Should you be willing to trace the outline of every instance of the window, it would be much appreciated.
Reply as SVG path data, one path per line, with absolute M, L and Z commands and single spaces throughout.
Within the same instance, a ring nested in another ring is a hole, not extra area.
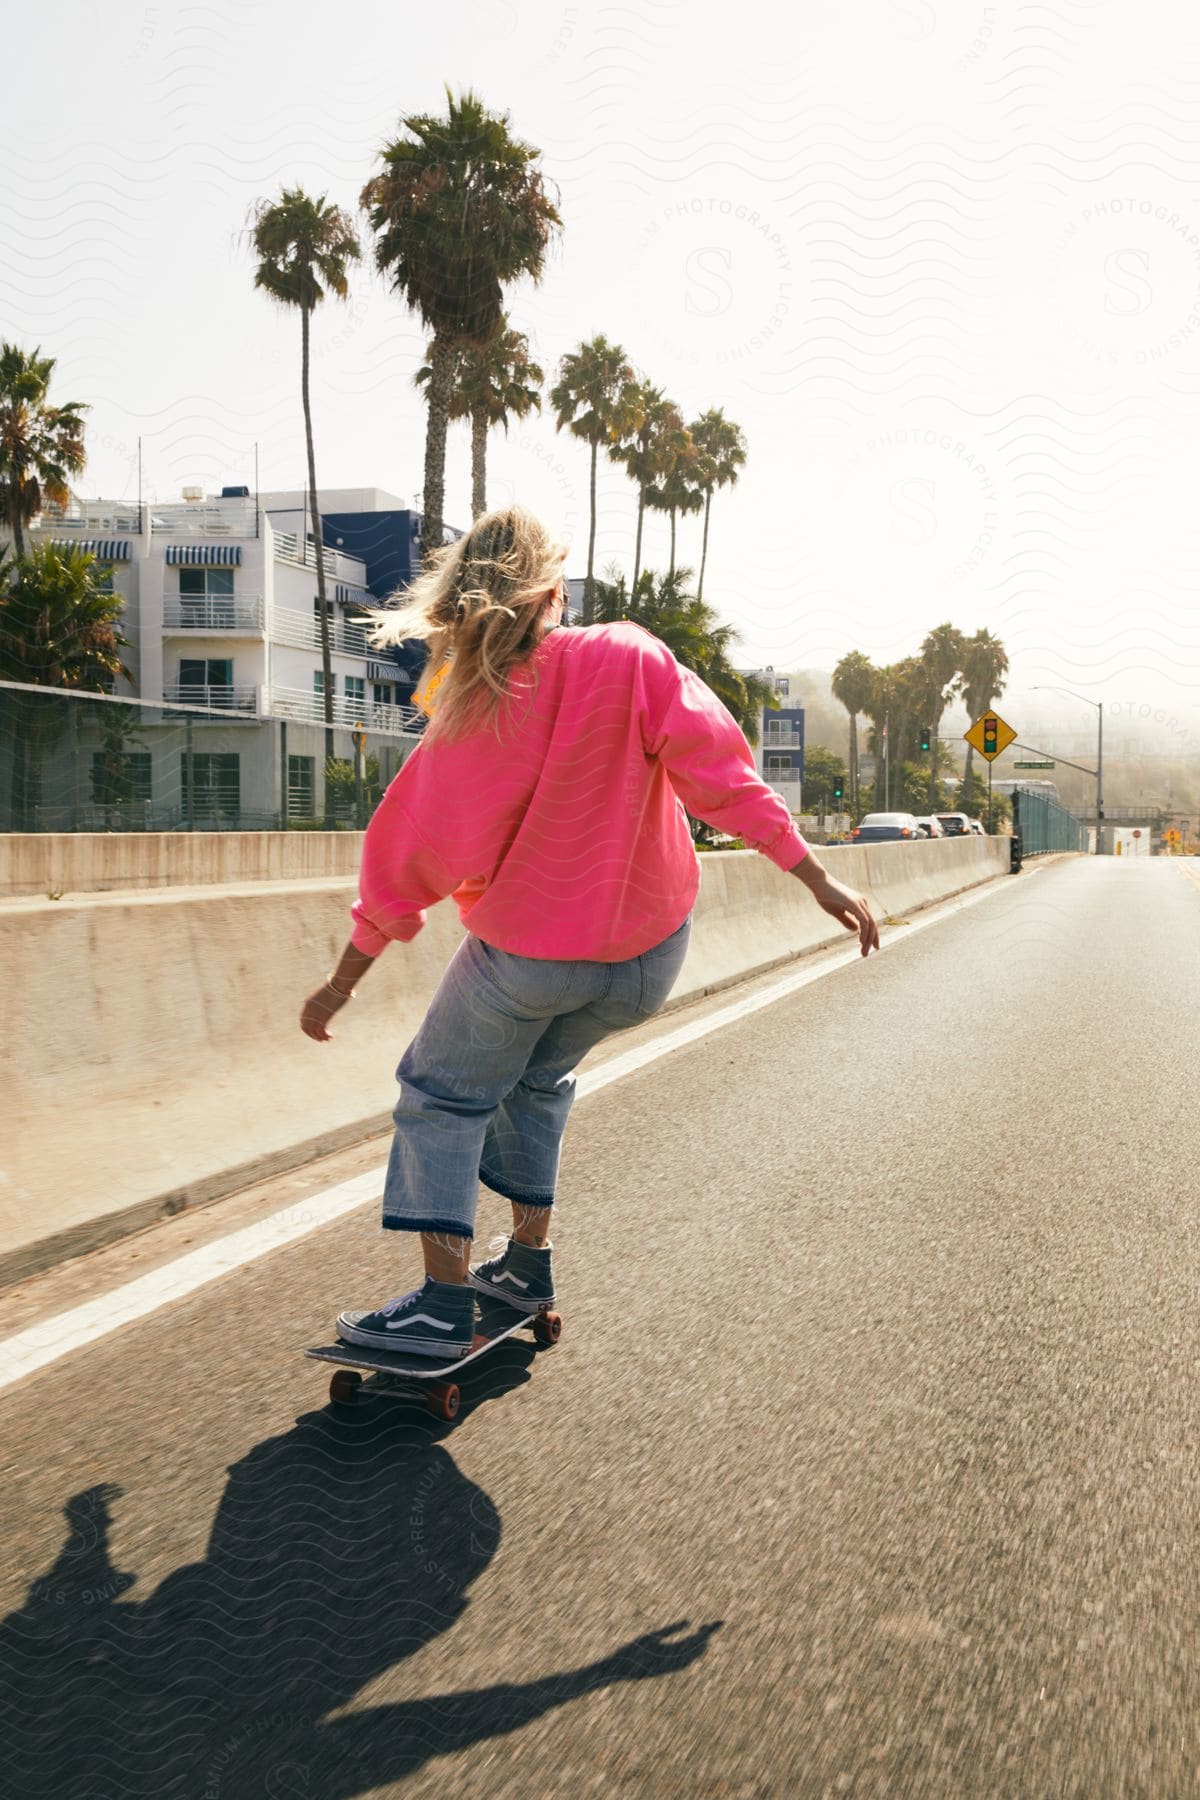
M 777 694 L 781 697 L 789 697 L 789 679 L 785 677 L 775 679 L 775 686 Z
M 97 591 L 107 595 L 113 595 L 115 591 L 114 586 L 114 572 L 113 565 L 96 565 L 93 570 L 94 584 Z
M 375 705 L 391 706 L 395 704 L 394 696 L 395 690 L 393 683 L 373 683 L 373 700 Z
M 313 689 L 315 695 L 322 696 L 324 692 L 324 679 L 323 670 L 315 670 L 313 677 Z M 330 693 L 335 696 L 337 692 L 337 673 L 332 671 Z
M 151 800 L 151 753 L 114 750 L 93 750 L 91 764 L 91 799 L 95 805 L 105 806 L 147 802 Z
M 315 816 L 315 758 L 311 756 L 288 755 L 286 817 L 311 818 Z
M 192 817 L 197 818 L 235 818 L 240 810 L 240 760 L 237 753 L 193 753 L 190 757 L 186 751 L 181 754 L 181 797 L 184 818 L 188 817 L 188 789 L 190 772 L 192 789 Z
M 362 676 L 344 676 L 344 694 L 347 702 L 365 705 L 365 680 Z
M 234 624 L 234 570 L 230 568 L 179 567 L 179 593 L 182 613 L 186 624 L 195 626 L 230 627 Z
M 766 754 L 765 762 L 766 774 L 777 778 L 786 776 L 794 777 L 796 772 L 791 759 L 781 754 Z
M 222 696 L 215 695 L 213 690 L 233 690 L 233 659 L 209 658 L 180 659 L 179 672 L 179 688 L 194 688 L 198 690 L 197 699 L 202 702 L 205 698 L 221 700 Z

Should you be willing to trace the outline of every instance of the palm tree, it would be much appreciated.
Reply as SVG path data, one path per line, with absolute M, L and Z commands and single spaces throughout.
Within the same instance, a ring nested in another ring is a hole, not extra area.
M 947 621 L 931 631 L 921 644 L 921 669 L 930 717 L 931 746 L 930 750 L 929 807 L 930 813 L 938 811 L 938 735 L 942 713 L 947 702 L 955 693 L 964 657 L 965 646 L 962 633 Z
M 702 598 L 707 555 L 710 509 L 714 488 L 736 484 L 739 469 L 745 464 L 747 455 L 746 441 L 740 427 L 725 417 L 722 409 L 714 408 L 701 415 L 689 428 L 698 455 L 696 482 L 703 496 L 704 519 L 700 573 L 697 594 Z
M 620 346 L 611 344 L 600 334 L 563 357 L 559 367 L 559 378 L 549 395 L 556 417 L 556 430 L 565 428 L 590 445 L 590 516 L 587 566 L 583 605 L 583 624 L 592 624 L 596 588 L 594 566 L 597 511 L 597 463 L 599 446 L 625 442 L 640 422 L 640 392 L 633 369 Z
M 637 384 L 637 397 L 630 395 L 630 408 L 640 411 L 640 417 L 628 440 L 610 445 L 609 453 L 613 460 L 621 463 L 638 488 L 638 511 L 632 586 L 635 591 L 640 571 L 644 514 L 649 490 L 669 475 L 686 442 L 686 432 L 679 408 L 660 390 L 645 382 Z
M 306 439 L 309 500 L 316 569 L 323 676 L 326 764 L 334 758 L 332 665 L 323 539 L 317 482 L 309 387 L 311 314 L 328 290 L 344 301 L 348 292 L 347 263 L 360 257 L 361 249 L 348 216 L 322 196 L 316 200 L 299 189 L 284 190 L 279 202 L 259 202 L 254 212 L 253 246 L 260 259 L 254 284 L 280 303 L 300 308 L 302 333 L 301 387 Z
M 685 426 L 682 442 L 672 467 L 662 480 L 646 490 L 646 505 L 652 509 L 668 513 L 670 518 L 670 548 L 669 573 L 674 575 L 676 560 L 676 520 L 679 513 L 699 512 L 704 507 L 704 495 L 697 482 L 698 456 L 689 433 Z
M 462 346 L 486 347 L 502 328 L 504 286 L 525 275 L 540 280 L 546 250 L 561 222 L 536 163 L 540 150 L 510 135 L 508 114 L 491 115 L 470 91 L 457 98 L 446 88 L 447 115 L 411 114 L 400 121 L 403 134 L 381 150 L 384 169 L 365 184 L 360 197 L 376 236 L 376 264 L 432 333 L 423 501 L 422 552 L 425 557 L 442 546 L 443 532 L 446 427 L 454 391 L 455 350 Z
M 486 450 L 488 430 L 501 424 L 507 433 L 509 418 L 525 418 L 532 410 L 540 410 L 543 369 L 530 359 L 528 338 L 511 327 L 506 315 L 497 336 L 485 347 L 462 346 L 456 351 L 453 395 L 448 413 L 448 420 L 470 418 L 472 426 L 472 516 L 478 519 L 486 510 Z M 414 384 L 427 390 L 432 378 L 432 365 L 429 361 L 414 375 Z M 432 344 L 426 354 L 432 357 Z
M 0 680 L 21 684 L 28 689 L 91 689 L 110 692 L 115 676 L 133 680 L 119 653 L 129 644 L 117 625 L 124 599 L 100 586 L 97 558 L 75 545 L 64 549 L 47 542 L 34 545 L 22 559 L 0 558 Z M 12 786 L 13 830 L 32 829 L 39 797 L 43 754 L 68 726 L 67 702 L 57 703 L 48 694 L 7 690 L 4 709 L 13 747 Z
M 0 521 L 11 530 L 17 557 L 25 555 L 25 527 L 42 509 L 45 499 L 65 507 L 70 497 L 68 478 L 84 469 L 85 459 L 82 413 L 90 409 L 80 401 L 51 405 L 47 396 L 56 359 L 41 356 L 40 348 L 28 353 L 8 342 L 0 344 Z
M 899 715 L 898 702 L 902 680 L 899 665 L 873 666 L 870 691 L 863 709 L 871 720 L 873 728 L 869 740 L 875 756 L 875 787 L 874 804 L 877 809 L 886 809 L 889 802 L 888 792 L 892 764 L 891 741 Z
M 849 777 L 851 808 L 857 820 L 859 809 L 859 764 L 857 730 L 857 714 L 867 711 L 876 671 L 868 658 L 860 651 L 852 651 L 843 657 L 835 668 L 831 683 L 833 695 L 847 710 L 850 720 L 849 743 Z
M 1008 668 L 1008 658 L 1002 643 L 982 628 L 964 643 L 961 665 L 962 684 L 961 691 L 973 722 L 989 711 L 1003 690 Z M 968 742 L 960 802 L 962 808 L 968 811 L 972 776 L 973 746 Z

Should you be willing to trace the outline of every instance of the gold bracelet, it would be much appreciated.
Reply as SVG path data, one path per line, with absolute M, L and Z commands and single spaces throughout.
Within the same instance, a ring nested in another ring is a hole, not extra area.
M 334 977 L 331 975 L 326 978 L 325 985 L 340 997 L 348 999 L 355 997 L 353 988 L 348 992 L 337 986 Z

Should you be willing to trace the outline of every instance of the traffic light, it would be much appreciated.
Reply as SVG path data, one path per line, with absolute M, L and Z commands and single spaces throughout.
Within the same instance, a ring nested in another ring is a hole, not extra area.
M 833 789 L 833 796 L 835 800 L 840 801 L 843 796 L 843 783 L 840 778 L 835 781 Z
M 998 727 L 998 719 L 993 715 L 986 715 L 983 722 L 983 754 L 990 759 L 998 753 L 997 739 Z
M 922 753 L 928 753 L 931 747 L 931 730 L 927 727 L 922 727 L 920 737 L 920 748 Z

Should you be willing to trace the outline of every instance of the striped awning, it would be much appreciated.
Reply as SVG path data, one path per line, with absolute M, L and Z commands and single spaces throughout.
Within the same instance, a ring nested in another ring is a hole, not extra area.
M 242 561 L 242 549 L 239 544 L 203 544 L 167 545 L 166 560 L 167 565 L 213 565 L 240 566 Z
M 339 583 L 335 583 L 335 599 L 337 603 L 345 605 L 350 604 L 362 605 L 369 604 L 372 596 L 362 590 L 350 587 Z
M 55 549 L 76 548 L 94 555 L 99 559 L 107 561 L 130 561 L 131 547 L 130 541 L 114 540 L 83 540 L 72 538 L 55 538 L 50 540 Z

